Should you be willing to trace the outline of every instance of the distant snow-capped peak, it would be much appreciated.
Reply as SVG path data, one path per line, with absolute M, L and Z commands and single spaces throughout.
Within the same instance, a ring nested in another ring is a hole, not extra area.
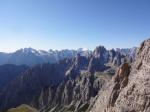
M 89 54 L 90 53 L 92 52 L 86 48 L 80 48 L 76 50 L 62 49 L 64 50 L 53 50 L 51 49 L 47 51 L 45 50 L 37 50 L 33 48 L 29 47 L 30 48 L 23 48 L 16 51 L 15 53 L 20 54 L 24 54 L 28 55 L 29 54 L 33 54 L 37 56 L 60 56 L 58 55 L 64 56 L 62 55 L 66 56 L 69 55 L 67 56 L 72 56 L 78 54 L 78 53 L 84 56 Z
M 85 48 L 81 48 L 77 49 L 78 52 L 89 51 L 89 49 Z

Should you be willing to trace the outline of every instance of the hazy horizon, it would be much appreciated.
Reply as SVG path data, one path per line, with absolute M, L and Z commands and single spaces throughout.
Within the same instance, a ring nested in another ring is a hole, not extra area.
M 67 0 L 27 0 L 23 1 L 17 0 L 0 0 L 0 37 L 1 41 L 0 48 L 0 52 L 13 52 L 21 48 L 32 47 L 32 48 L 45 50 L 54 49 L 58 50 L 65 49 L 71 49 L 86 48 L 92 50 L 99 45 L 104 45 L 107 49 L 116 48 L 130 48 L 135 46 L 139 46 L 139 44 L 150 36 L 150 31 L 149 33 L 150 25 L 150 1 L 146 0 L 145 1 L 137 0 L 130 0 L 122 1 L 116 0 L 112 1 L 94 0 L 96 1 L 86 0 L 77 0 L 73 1 Z

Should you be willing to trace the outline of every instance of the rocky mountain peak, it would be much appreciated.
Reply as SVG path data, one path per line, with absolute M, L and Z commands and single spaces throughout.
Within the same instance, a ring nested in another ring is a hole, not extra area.
M 93 54 L 95 58 L 99 58 L 108 51 L 106 49 L 104 46 L 99 46 L 97 47 L 96 47 Z
M 149 39 L 145 40 L 145 41 L 141 43 L 141 45 L 138 50 L 137 52 L 136 63 L 138 66 L 139 69 L 142 65 L 148 66 L 146 67 L 150 66 L 150 39 Z M 140 64 L 137 64 L 138 63 Z
M 137 52 L 136 61 L 132 65 L 130 70 L 130 66 L 127 64 L 126 63 L 121 66 L 116 74 L 110 82 L 111 83 L 108 83 L 106 88 L 100 91 L 99 95 L 93 106 L 91 110 L 91 112 L 150 112 L 150 88 L 149 90 L 150 84 L 150 39 L 146 40 L 145 40 L 138 49 Z

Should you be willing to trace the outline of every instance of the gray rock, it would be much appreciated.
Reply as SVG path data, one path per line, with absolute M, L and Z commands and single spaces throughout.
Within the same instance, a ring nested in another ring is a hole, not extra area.
M 95 102 L 90 109 L 91 112 L 148 112 L 150 109 L 150 74 L 150 39 L 146 40 L 145 40 L 138 49 L 137 53 L 136 60 L 132 66 L 132 68 L 130 74 L 127 73 L 129 73 L 129 69 L 127 66 L 123 71 L 122 68 L 124 66 L 121 67 L 116 75 L 113 79 L 106 87 L 106 88 L 100 91 L 98 97 L 95 101 Z M 123 76 L 118 76 L 121 75 Z

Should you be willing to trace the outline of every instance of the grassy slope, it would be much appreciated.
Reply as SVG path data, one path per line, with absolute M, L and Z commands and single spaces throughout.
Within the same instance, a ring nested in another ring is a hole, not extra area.
M 36 109 L 24 104 L 22 105 L 18 106 L 20 107 L 10 109 L 6 112 L 37 112 L 37 110 Z

